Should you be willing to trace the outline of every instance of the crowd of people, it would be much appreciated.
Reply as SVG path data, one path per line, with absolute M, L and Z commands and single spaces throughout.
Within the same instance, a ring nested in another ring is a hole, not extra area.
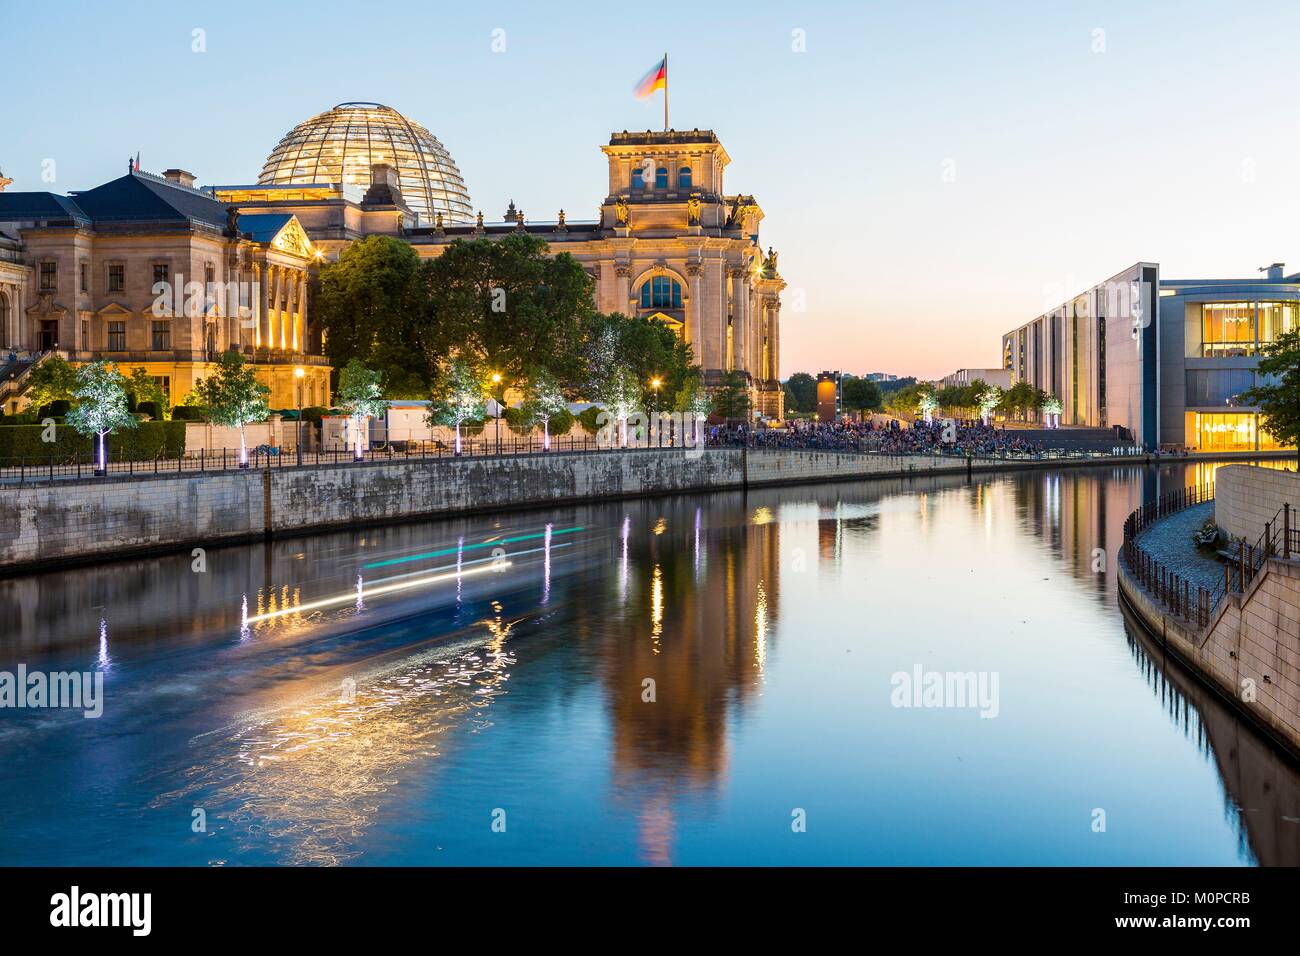
M 879 422 L 869 419 L 862 421 L 816 422 L 797 420 L 782 428 L 735 426 L 715 426 L 710 430 L 709 443 L 716 445 L 744 445 L 762 448 L 789 448 L 865 452 L 885 454 L 943 454 L 980 457 L 1032 457 L 1042 454 L 1044 449 L 1040 443 L 1027 440 L 1004 428 L 985 424 L 978 420 L 936 420 L 930 423 L 918 421 L 908 426 L 895 419 Z

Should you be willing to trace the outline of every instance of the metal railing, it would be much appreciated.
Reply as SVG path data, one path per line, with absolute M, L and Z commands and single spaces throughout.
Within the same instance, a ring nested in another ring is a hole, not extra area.
M 1145 504 L 1128 516 L 1123 529 L 1122 559 L 1138 581 L 1154 599 L 1174 616 L 1202 628 L 1209 623 L 1214 608 L 1222 595 L 1199 584 L 1194 585 L 1184 576 L 1174 571 L 1137 543 L 1138 536 L 1158 520 L 1185 509 L 1214 499 L 1214 484 L 1208 483 L 1176 490 Z
M 547 449 L 541 437 L 502 436 L 499 441 L 494 437 L 463 438 L 460 454 L 451 443 L 439 441 L 392 441 L 370 446 L 358 457 L 351 448 L 340 446 L 327 449 L 302 451 L 263 445 L 248 448 L 246 465 L 242 465 L 239 448 L 205 449 L 174 455 L 159 454 L 150 458 L 130 457 L 112 453 L 106 471 L 113 476 L 141 476 L 184 473 L 207 473 L 238 470 L 430 459 L 523 456 L 564 453 L 595 453 L 603 451 L 671 450 L 674 446 L 667 438 L 661 443 L 631 442 L 625 447 L 611 446 L 593 436 L 552 436 Z M 94 452 L 0 459 L 0 486 L 58 479 L 90 478 L 97 474 Z

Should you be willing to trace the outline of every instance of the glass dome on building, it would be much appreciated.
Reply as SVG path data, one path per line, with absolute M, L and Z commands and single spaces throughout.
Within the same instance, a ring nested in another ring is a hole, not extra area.
M 447 222 L 470 222 L 474 217 L 469 194 L 457 166 L 445 148 L 425 127 L 383 104 L 349 101 L 308 119 L 287 133 L 269 156 L 258 178 L 259 186 L 318 183 L 340 183 L 366 188 L 371 184 L 371 164 L 386 163 L 396 168 L 403 200 L 419 217 L 419 225 L 432 226 L 439 211 Z

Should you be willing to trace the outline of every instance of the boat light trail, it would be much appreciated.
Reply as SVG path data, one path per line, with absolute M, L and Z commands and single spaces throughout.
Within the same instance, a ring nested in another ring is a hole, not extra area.
M 340 595 L 292 607 L 288 607 L 247 618 L 246 624 L 253 624 L 291 614 L 296 614 L 340 605 L 384 594 L 457 579 L 466 576 L 498 571 L 513 566 L 511 561 L 500 561 L 485 566 L 467 569 L 457 573 L 438 574 L 401 582 L 363 589 L 360 584 L 356 590 Z
M 585 529 L 580 526 L 557 530 L 549 532 L 545 531 L 486 541 L 475 544 L 454 547 L 397 558 L 388 559 L 363 565 L 363 570 L 368 570 L 432 558 L 449 556 L 460 552 L 498 546 L 543 538 L 549 535 L 558 535 L 579 532 Z

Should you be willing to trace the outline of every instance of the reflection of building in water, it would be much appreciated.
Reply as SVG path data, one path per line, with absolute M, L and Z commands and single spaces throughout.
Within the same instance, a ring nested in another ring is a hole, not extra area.
M 1204 753 L 1213 757 L 1229 802 L 1225 809 L 1237 825 L 1243 852 L 1264 866 L 1300 866 L 1300 773 L 1272 745 L 1233 712 L 1216 695 L 1175 662 L 1168 660 L 1145 632 L 1140 623 L 1125 611 L 1125 622 L 1130 648 L 1152 691 L 1158 695 L 1169 716 L 1189 736 L 1193 736 Z
M 621 619 L 607 639 L 629 642 L 630 647 L 608 654 L 605 677 L 612 721 L 615 789 L 672 793 L 683 788 L 712 787 L 727 767 L 726 738 L 731 708 L 748 700 L 760 680 L 776 615 L 775 597 L 779 590 L 779 523 L 740 519 L 735 506 L 744 507 L 744 496 L 734 495 L 735 502 L 711 502 L 698 545 L 708 551 L 699 573 L 694 552 L 696 505 L 682 499 L 628 504 L 627 572 L 631 581 Z M 664 815 L 672 811 L 655 798 L 647 798 L 646 835 L 664 830 Z M 646 679 L 653 680 L 654 703 L 646 702 Z M 614 559 L 623 561 L 623 542 L 616 537 Z M 718 525 L 729 516 L 735 523 Z

